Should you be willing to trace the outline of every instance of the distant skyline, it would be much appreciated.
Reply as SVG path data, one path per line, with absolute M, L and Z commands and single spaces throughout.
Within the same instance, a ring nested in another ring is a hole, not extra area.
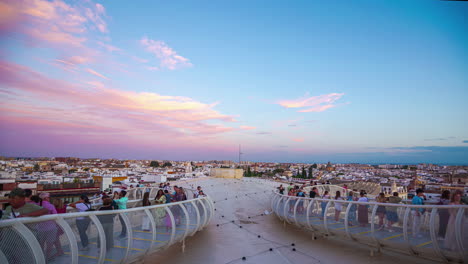
M 468 2 L 415 0 L 375 1 L 235 1 L 231 2 L 157 1 L 73 1 L 20 0 L 0 2 L 0 156 L 65 156 L 131 159 L 206 160 L 237 160 L 238 145 L 242 144 L 243 159 L 268 162 L 411 163 L 468 164 L 468 42 L 467 25 Z

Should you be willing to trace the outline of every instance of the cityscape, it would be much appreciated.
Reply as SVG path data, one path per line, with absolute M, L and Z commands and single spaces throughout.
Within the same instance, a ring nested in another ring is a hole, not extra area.
M 4 196 L 16 187 L 31 189 L 35 192 L 49 192 L 60 197 L 78 198 L 84 191 L 89 195 L 93 195 L 107 189 L 112 189 L 119 185 L 135 187 L 140 184 L 153 184 L 162 182 L 210 176 L 212 169 L 219 168 L 242 169 L 244 177 L 258 177 L 288 181 L 295 180 L 303 180 L 313 181 L 324 184 L 346 184 L 351 186 L 357 182 L 364 182 L 375 185 L 372 192 L 376 196 L 380 191 L 388 195 L 396 191 L 405 196 L 409 193 L 414 195 L 416 188 L 424 188 L 432 200 L 436 201 L 444 190 L 460 190 L 468 197 L 468 166 L 447 166 L 432 164 L 420 164 L 408 165 L 386 164 L 375 165 L 363 164 L 349 164 L 315 163 L 311 164 L 293 163 L 254 162 L 246 161 L 237 162 L 229 161 L 180 161 L 156 160 L 83 159 L 72 157 L 38 158 L 12 158 L 0 157 L 0 196 Z M 78 182 L 82 184 L 79 188 L 75 187 Z M 66 190 L 68 184 L 71 189 Z M 112 180 L 105 181 L 106 177 Z

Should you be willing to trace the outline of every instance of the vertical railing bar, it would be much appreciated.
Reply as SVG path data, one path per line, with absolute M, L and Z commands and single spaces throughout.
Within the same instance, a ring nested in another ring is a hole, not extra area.
M 346 234 L 349 239 L 353 239 L 349 231 L 349 212 L 351 208 L 353 205 L 353 204 L 348 202 L 347 207 L 345 213 L 345 220 L 344 218 L 345 230 Z M 356 224 L 355 222 L 354 224 Z
M 288 215 L 289 215 L 289 211 L 286 215 L 286 208 L 289 207 L 289 202 L 291 198 L 289 195 L 286 201 L 286 203 L 284 203 L 284 220 L 288 222 L 289 223 L 290 223 L 287 216 Z
M 375 230 L 375 220 L 376 212 L 378 208 L 379 205 L 375 204 L 374 205 L 372 209 L 371 218 L 371 235 L 372 239 L 376 245 L 377 248 L 380 248 L 380 244 L 377 238 L 376 239 Z
M 180 204 L 178 205 L 182 208 L 182 212 L 183 211 L 186 218 L 186 229 L 182 239 L 186 239 L 184 238 L 187 237 L 189 230 L 190 217 L 187 210 L 186 209 L 184 204 Z
M 299 196 L 297 199 L 296 197 L 296 202 L 294 203 L 293 212 L 293 217 L 296 225 L 299 226 L 297 219 L 297 207 L 300 200 Z
M 462 219 L 464 214 L 464 210 L 463 208 L 459 208 L 459 209 L 456 216 L 455 223 L 455 234 L 457 245 L 458 253 L 460 257 L 461 260 L 464 260 L 464 263 L 468 263 L 468 254 L 465 250 L 463 246 L 462 231 Z M 452 209 L 455 210 L 457 209 Z
M 199 229 L 200 221 L 200 214 L 197 204 L 196 206 L 196 201 L 192 201 L 190 202 L 192 205 L 194 209 L 195 207 L 197 218 L 197 222 L 196 227 L 198 227 L 194 229 L 194 230 L 191 234 L 192 237 Z
M 430 229 L 430 235 L 432 242 L 433 247 L 436 253 L 441 259 L 442 261 L 446 262 L 448 261 L 441 251 L 438 243 L 436 234 L 435 229 L 435 219 L 438 210 L 437 207 L 433 207 L 431 211 L 430 217 L 430 221 L 429 225 Z
M 327 223 L 328 220 L 326 219 L 328 218 L 327 215 L 328 211 L 331 201 L 332 200 L 328 201 L 327 202 L 327 203 L 325 207 L 324 213 L 324 217 L 323 222 L 324 220 L 324 227 L 325 231 L 329 236 L 330 234 Z
M 69 241 L 70 245 L 69 244 L 71 251 L 71 264 L 77 264 L 78 262 L 78 249 L 77 240 L 74 233 L 70 226 L 63 218 L 63 217 L 58 215 L 57 223 L 63 230 Z
M 172 228 L 171 231 L 171 236 L 169 241 L 165 248 L 167 248 L 171 245 L 173 244 L 175 236 L 176 229 L 174 216 L 172 212 L 169 208 L 169 206 L 166 206 L 165 209 L 170 218 Z
M 104 230 L 100 222 L 96 216 L 97 215 L 92 214 L 90 215 L 89 216 L 90 220 L 93 222 L 96 227 L 98 231 L 98 237 L 101 247 L 99 251 L 99 255 L 98 264 L 102 264 L 104 261 L 106 253 L 106 243 Z
M 44 254 L 42 249 L 37 239 L 34 235 L 23 223 L 19 222 L 13 224 L 13 228 L 18 231 L 18 233 L 22 235 L 24 239 L 24 241 L 28 244 L 31 249 L 36 262 L 36 264 L 44 264 L 46 263 Z
M 127 234 L 127 247 L 126 252 L 123 259 L 122 258 L 122 263 L 127 263 L 128 256 L 130 251 L 132 247 L 133 239 L 133 228 L 132 228 L 130 220 L 125 212 L 118 213 L 122 218 L 124 221 L 125 226 L 126 224 Z
M 147 251 L 145 252 L 148 252 L 154 247 L 157 233 L 157 228 L 156 221 L 155 221 L 153 213 L 148 209 L 145 208 L 144 211 L 146 215 L 149 219 L 151 225 L 151 229 L 152 233 L 151 243 Z

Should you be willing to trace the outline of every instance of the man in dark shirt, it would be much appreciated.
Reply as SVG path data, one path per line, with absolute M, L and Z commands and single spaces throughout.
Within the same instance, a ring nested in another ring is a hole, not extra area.
M 317 188 L 315 187 L 313 187 L 309 194 L 310 194 L 310 198 L 315 198 L 315 197 L 317 194 Z

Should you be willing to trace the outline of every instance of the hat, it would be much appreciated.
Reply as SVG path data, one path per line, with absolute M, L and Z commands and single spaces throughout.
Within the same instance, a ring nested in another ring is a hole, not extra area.
M 50 197 L 50 194 L 46 192 L 44 193 L 40 193 L 39 196 L 41 199 L 48 198 Z

